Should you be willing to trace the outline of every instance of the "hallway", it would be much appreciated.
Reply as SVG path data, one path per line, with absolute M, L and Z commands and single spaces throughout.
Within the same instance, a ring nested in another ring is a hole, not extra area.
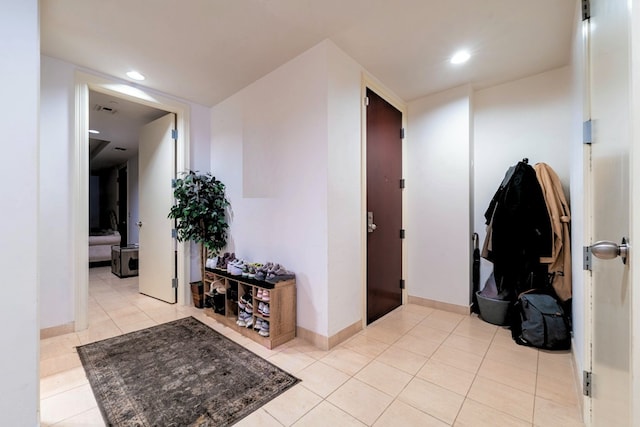
M 515 345 L 508 330 L 485 323 L 474 316 L 464 316 L 415 305 L 402 307 L 330 351 L 321 351 L 298 338 L 271 351 L 206 317 L 200 309 L 166 304 L 138 293 L 137 278 L 120 279 L 110 273 L 110 266 L 90 269 L 89 309 L 90 325 L 89 330 L 41 340 L 40 352 L 41 426 L 104 426 L 103 421 L 75 349 L 78 346 L 187 316 L 192 316 L 298 377 L 302 382 L 238 423 L 247 426 L 364 426 L 545 426 L 582 426 L 578 396 L 572 374 L 574 370 L 570 352 L 547 352 Z

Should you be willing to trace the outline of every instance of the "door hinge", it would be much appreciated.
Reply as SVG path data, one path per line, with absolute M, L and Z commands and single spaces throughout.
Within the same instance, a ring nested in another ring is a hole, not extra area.
M 593 396 L 592 395 L 592 373 L 588 371 L 583 371 L 583 395 L 589 397 Z
M 176 229 L 172 229 L 171 232 L 171 237 L 173 238 L 177 238 L 177 231 Z
M 584 246 L 583 249 L 583 270 L 588 271 L 592 271 L 592 254 L 591 247 L 589 246 Z
M 590 144 L 593 142 L 592 139 L 592 120 L 590 119 L 588 120 L 583 122 L 583 144 Z
M 403 239 L 405 238 L 405 231 L 406 230 L 402 229 L 400 231 L 400 238 Z
M 590 0 L 582 0 L 582 20 L 588 20 L 590 17 Z
M 405 289 L 405 281 L 404 279 L 400 279 L 400 289 Z
M 177 139 L 178 137 L 178 133 L 177 129 L 172 129 L 171 132 L 171 138 L 173 139 Z
M 364 100 L 364 104 L 365 106 L 369 106 L 369 97 L 365 97 Z
M 172 278 L 172 288 L 173 288 L 177 289 L 178 287 L 178 278 Z
M 405 179 L 400 179 L 400 188 L 403 189 L 405 188 Z
M 403 139 L 405 138 L 405 130 L 406 129 L 402 128 L 400 130 L 400 138 Z

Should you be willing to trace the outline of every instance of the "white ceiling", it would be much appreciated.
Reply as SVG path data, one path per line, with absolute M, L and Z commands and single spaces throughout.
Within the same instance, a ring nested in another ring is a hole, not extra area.
M 101 132 L 97 134 L 90 134 L 90 151 L 97 140 L 109 142 L 94 158 L 90 158 L 90 169 L 94 171 L 124 164 L 130 158 L 137 154 L 139 133 L 142 126 L 168 113 L 164 111 L 97 92 L 89 91 L 89 128 Z
M 405 101 L 467 83 L 480 88 L 524 77 L 568 64 L 576 0 L 158 0 L 41 0 L 41 47 L 42 53 L 120 78 L 129 70 L 135 69 L 148 76 L 143 85 L 207 106 L 216 104 L 324 39 L 330 39 Z M 452 66 L 447 59 L 459 48 L 468 48 L 473 56 L 465 66 Z

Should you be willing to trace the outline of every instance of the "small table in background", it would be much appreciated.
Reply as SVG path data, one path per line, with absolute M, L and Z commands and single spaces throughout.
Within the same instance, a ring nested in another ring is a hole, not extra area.
M 121 278 L 137 276 L 138 274 L 138 245 L 130 245 L 122 247 L 118 245 L 111 246 L 111 259 L 112 273 Z

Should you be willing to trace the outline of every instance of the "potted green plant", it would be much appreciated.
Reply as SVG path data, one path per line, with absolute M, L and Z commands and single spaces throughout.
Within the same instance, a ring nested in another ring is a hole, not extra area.
M 176 179 L 174 190 L 175 205 L 171 208 L 168 217 L 176 220 L 177 239 L 181 242 L 186 241 L 192 241 L 199 245 L 201 274 L 201 281 L 190 283 L 195 307 L 201 308 L 203 300 L 203 280 L 205 276 L 205 265 L 208 254 L 215 256 L 226 246 L 227 232 L 228 226 L 226 212 L 229 203 L 225 195 L 225 185 L 209 173 L 202 174 L 192 171 L 184 172 L 183 177 Z

